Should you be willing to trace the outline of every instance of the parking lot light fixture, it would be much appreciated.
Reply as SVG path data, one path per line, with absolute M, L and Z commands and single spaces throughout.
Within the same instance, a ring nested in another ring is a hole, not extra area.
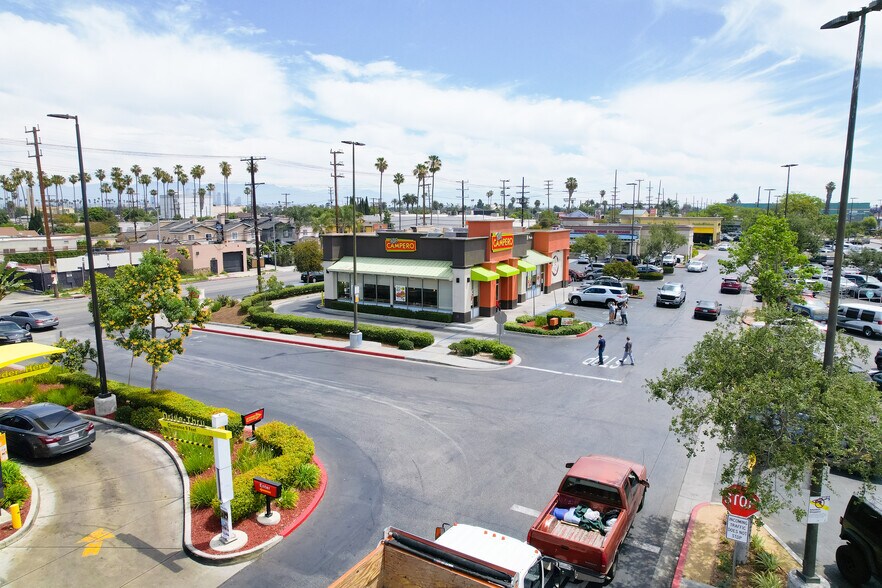
M 634 222 L 636 207 L 636 194 L 638 182 L 642 182 L 642 180 L 639 180 L 636 182 L 627 183 L 627 185 L 634 187 L 632 191 L 632 200 L 631 223 L 631 228 L 629 246 L 629 254 L 633 256 L 634 234 Z
M 364 146 L 364 143 L 345 140 L 341 142 L 352 146 L 352 218 L 353 268 L 351 289 L 353 305 L 353 330 L 350 334 L 350 346 L 354 348 L 361 346 L 362 336 L 358 327 L 358 298 L 357 249 L 356 196 L 355 179 L 355 150 L 356 146 Z
M 788 210 L 789 194 L 789 188 L 790 176 L 791 168 L 799 165 L 797 164 L 791 163 L 780 166 L 787 168 L 787 176 L 785 194 L 785 202 L 784 217 L 786 218 Z
M 82 206 L 84 218 L 85 237 L 89 267 L 89 276 L 91 295 L 91 311 L 94 327 L 100 386 L 99 398 L 108 398 L 112 395 L 108 392 L 102 332 L 98 302 L 95 267 L 92 244 L 86 186 L 86 182 L 81 180 Z M 63 119 L 73 119 L 75 123 L 76 137 L 79 166 L 80 178 L 85 178 L 84 166 L 79 123 L 77 115 L 63 114 L 48 114 L 47 117 Z

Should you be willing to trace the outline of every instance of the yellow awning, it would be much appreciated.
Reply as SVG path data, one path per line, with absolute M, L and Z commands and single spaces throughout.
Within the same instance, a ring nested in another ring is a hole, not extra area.
M 0 346 L 0 368 L 4 367 L 38 357 L 60 353 L 64 353 L 65 349 L 31 342 L 8 345 Z
M 497 263 L 495 271 L 503 277 L 509 277 L 519 274 L 519 270 L 507 264 L 503 263 Z
M 527 253 L 527 255 L 522 259 L 527 262 L 534 265 L 541 265 L 545 264 L 552 263 L 552 258 L 545 255 L 534 250 L 530 249 Z
M 488 282 L 500 279 L 500 274 L 479 266 L 471 267 L 471 279 L 480 282 Z
M 528 272 L 536 270 L 536 266 L 522 259 L 518 259 L 518 268 L 523 272 Z

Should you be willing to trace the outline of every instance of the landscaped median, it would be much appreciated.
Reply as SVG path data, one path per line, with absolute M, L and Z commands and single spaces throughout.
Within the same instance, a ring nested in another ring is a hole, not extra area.
M 524 315 L 516 317 L 515 322 L 506 322 L 503 327 L 509 331 L 539 335 L 556 336 L 579 335 L 587 332 L 592 326 L 591 322 L 586 322 L 575 319 L 575 312 L 564 310 L 553 310 L 543 315 Z

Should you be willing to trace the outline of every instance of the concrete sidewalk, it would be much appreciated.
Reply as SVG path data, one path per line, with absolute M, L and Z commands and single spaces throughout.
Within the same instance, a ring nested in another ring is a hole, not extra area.
M 33 525 L 19 540 L 3 548 L 0 558 L 0 585 L 16 587 L 99 586 L 186 586 L 193 588 L 217 586 L 240 570 L 245 564 L 218 567 L 202 565 L 189 558 L 183 550 L 183 490 L 178 470 L 165 452 L 150 440 L 119 428 L 96 423 L 97 437 L 91 449 L 50 460 L 26 462 L 22 469 L 35 481 L 40 497 L 40 505 Z

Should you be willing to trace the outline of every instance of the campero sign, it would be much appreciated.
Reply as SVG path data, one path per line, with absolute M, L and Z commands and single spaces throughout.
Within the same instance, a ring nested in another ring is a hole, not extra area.
M 496 252 L 500 251 L 509 250 L 513 248 L 514 241 L 513 234 L 504 234 L 500 232 L 490 234 L 490 247 L 492 252 Z
M 417 248 L 417 244 L 416 240 L 410 239 L 388 238 L 385 241 L 385 252 L 416 252 Z

